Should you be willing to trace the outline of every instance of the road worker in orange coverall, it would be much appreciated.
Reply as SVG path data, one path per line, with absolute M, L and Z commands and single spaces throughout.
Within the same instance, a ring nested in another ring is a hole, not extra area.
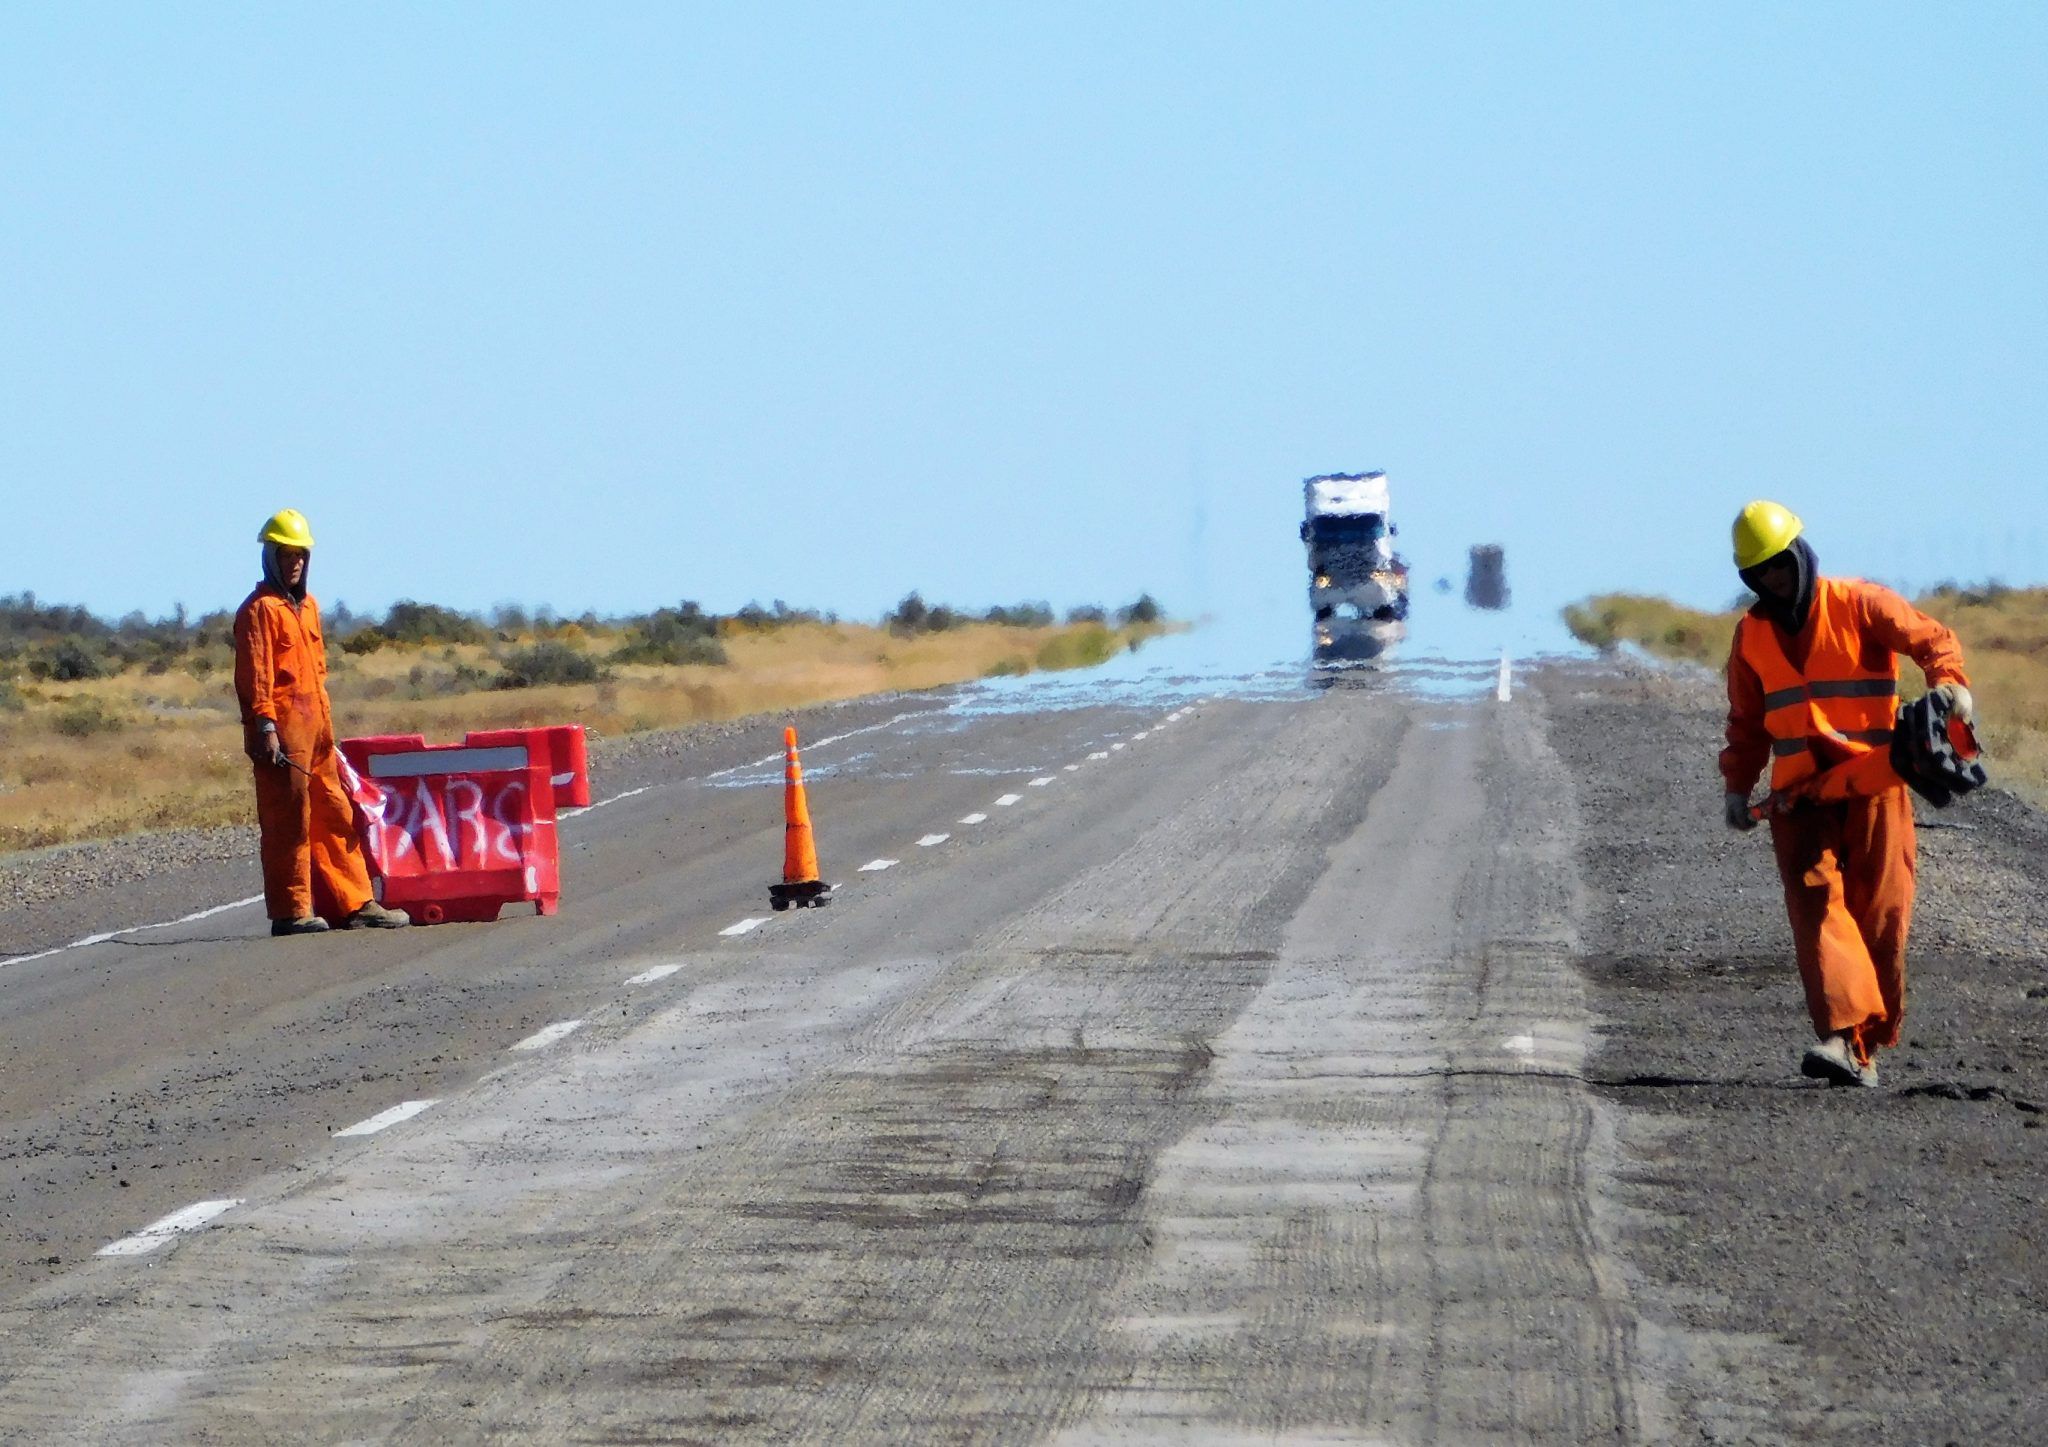
M 318 934 L 331 926 L 401 928 L 409 919 L 376 903 L 336 760 L 319 609 L 305 587 L 313 539 L 304 515 L 290 508 L 274 515 L 261 529 L 263 580 L 239 608 L 235 621 L 236 683 L 247 752 L 254 764 L 265 900 L 274 935 Z
M 1816 1043 L 1802 1057 L 1801 1073 L 1836 1084 L 1876 1086 L 1875 1048 L 1896 1046 L 1904 1013 L 1905 957 L 1915 882 L 1916 846 L 1910 793 L 1902 782 L 1871 796 L 1829 803 L 1793 799 L 1801 783 L 1834 765 L 1889 745 L 1897 704 L 1897 655 L 1910 656 L 1963 722 L 1973 721 L 1974 708 L 1956 635 L 1888 589 L 1864 581 L 1822 578 L 1799 519 L 1779 504 L 1759 501 L 1746 506 L 1733 527 L 1735 564 L 1758 601 L 1739 622 L 1727 670 L 1729 710 L 1720 767 L 1725 780 L 1724 817 L 1731 829 L 1754 828 L 1749 794 L 1768 761 L 1773 801 L 1786 806 L 1767 811 Z

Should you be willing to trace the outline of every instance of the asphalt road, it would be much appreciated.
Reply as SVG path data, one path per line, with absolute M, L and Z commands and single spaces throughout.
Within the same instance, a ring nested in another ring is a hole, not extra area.
M 1509 698 L 1394 669 L 1349 688 L 1211 696 L 1070 690 L 1059 707 L 984 709 L 944 698 L 881 701 L 808 721 L 807 769 L 825 872 L 843 886 L 829 909 L 771 915 L 781 836 L 776 723 L 619 759 L 599 783 L 605 806 L 564 823 L 564 908 L 556 918 L 270 941 L 248 907 L 0 967 L 0 1435 L 15 1441 L 1170 1442 L 1492 1442 L 1872 1439 L 1868 1397 L 1839 1420 L 1815 1414 L 1825 1344 L 1798 1341 L 1768 1252 L 1724 1280 L 1762 1325 L 1704 1321 L 1662 1209 L 1701 1210 L 1742 1257 L 1745 1199 L 1655 1200 L 1655 1162 L 1684 1125 L 1685 1049 L 1630 1013 L 1608 801 L 1594 820 L 1590 730 L 1639 736 L 1675 793 L 1697 700 L 1640 708 L 1640 682 L 1576 664 Z M 249 891 L 203 860 L 128 890 L 121 908 L 168 920 Z M 1845 1107 L 1795 1079 L 1793 1034 L 1764 1013 L 1746 1025 L 1778 1109 Z M 34 956 L 101 907 L 78 899 L 8 923 L 15 949 Z M 1944 1419 L 2021 1426 L 2001 1377 Z M 2040 1328 L 2041 1266 L 2005 1264 L 2022 1289 L 2001 1330 Z M 413 1112 L 372 1134 L 336 1134 L 401 1107 Z M 1661 870 L 1649 886 L 1677 899 L 1695 882 Z M 1751 1128 L 1713 1171 L 1759 1155 Z

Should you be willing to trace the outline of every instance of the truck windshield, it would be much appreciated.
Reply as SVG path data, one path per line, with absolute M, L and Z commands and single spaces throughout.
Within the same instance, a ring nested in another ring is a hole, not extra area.
M 1384 518 L 1378 514 L 1360 514 L 1347 516 L 1317 516 L 1309 521 L 1309 533 L 1312 541 L 1320 545 L 1336 545 L 1374 542 L 1388 535 Z

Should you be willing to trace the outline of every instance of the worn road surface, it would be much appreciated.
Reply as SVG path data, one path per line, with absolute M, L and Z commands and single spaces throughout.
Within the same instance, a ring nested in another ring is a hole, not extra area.
M 1979 1016 L 1955 1020 L 1939 1048 L 1965 1059 L 1901 1079 L 1956 1091 L 1827 1093 L 1796 1077 L 1796 981 L 1771 930 L 1765 856 L 1714 833 L 1719 797 L 1694 749 L 1703 703 L 1683 687 L 1587 663 L 1555 665 L 1502 702 L 1492 687 L 1417 686 L 1394 669 L 1336 690 L 1067 690 L 1054 708 L 970 695 L 875 702 L 809 722 L 806 761 L 825 872 L 842 886 L 829 909 L 770 915 L 765 893 L 780 864 L 778 721 L 641 758 L 598 781 L 605 806 L 563 822 L 564 906 L 557 918 L 271 941 L 248 906 L 58 951 L 94 915 L 175 919 L 254 892 L 249 873 L 217 864 L 11 915 L 0 973 L 0 1440 L 31 1442 L 1304 1443 L 2043 1440 L 2042 1078 L 2035 936 L 2010 934 Z M 1972 1197 L 1964 1284 L 1920 1268 L 1940 1231 L 1884 1216 L 1904 1187 L 1953 1168 L 1898 1147 L 1888 1109 L 1944 1143 L 1983 1136 L 1971 1189 L 1921 1183 L 1923 1197 Z M 2006 799 L 1955 847 L 2006 852 L 1934 894 L 1935 936 L 1985 888 L 2034 889 L 2023 845 L 2039 817 Z M 1901 1309 L 1803 1299 L 1828 1261 L 1856 1263 L 1843 1292 L 1923 1280 L 1956 1320 L 1856 1356 Z M 1617 747 L 1652 775 L 1620 801 L 1602 792 Z M 1616 832 L 1657 830 L 1666 854 L 1617 851 Z M 1995 1026 L 2010 1033 L 2002 1075 L 1975 1042 Z M 1677 911 L 1695 911 L 1681 941 L 1644 935 Z M 1760 982 L 1727 999 L 1731 960 Z M 1858 1131 L 1851 1170 L 1834 1132 Z M 1890 1189 L 1867 1233 L 1856 1214 Z

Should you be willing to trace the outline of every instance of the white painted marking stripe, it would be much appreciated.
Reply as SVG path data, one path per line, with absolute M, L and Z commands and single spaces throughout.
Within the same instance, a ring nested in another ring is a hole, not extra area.
M 1022 796 L 1017 794 L 1006 794 L 999 797 L 995 802 L 996 807 L 1010 807 L 1021 801 Z
M 1523 1055 L 1533 1055 L 1537 1044 L 1532 1034 L 1521 1034 L 1501 1041 L 1502 1049 Z
M 808 741 L 800 741 L 802 748 L 814 751 L 840 741 L 869 733 L 885 730 L 905 721 L 943 714 L 945 709 L 905 712 L 880 723 L 853 729 L 842 733 Z M 785 753 L 779 750 L 758 760 L 715 771 L 704 776 L 706 781 L 785 761 Z
M 741 920 L 719 931 L 721 936 L 732 937 L 747 934 L 768 921 L 765 917 L 750 917 Z
M 947 841 L 951 836 L 947 833 L 933 833 L 920 838 L 917 842 L 920 847 L 934 847 Z
M 438 1103 L 437 1097 L 404 1102 L 348 1127 L 332 1133 L 337 1138 L 368 1136 L 410 1119 Z
M 1496 693 L 1497 702 L 1510 702 L 1511 690 L 1510 658 L 1505 648 L 1501 653 Z
M 1054 783 L 1054 778 L 1049 776 L 1033 778 L 1029 783 L 1028 787 L 1044 787 Z
M 963 817 L 957 821 L 962 825 L 977 825 L 986 821 L 988 817 L 985 813 L 976 812 Z
M 595 802 L 590 805 L 564 811 L 557 818 L 564 820 L 581 816 L 607 806 L 647 792 L 653 786 L 641 786 Z
M 1149 735 L 1150 731 L 1141 731 L 1136 733 L 1132 737 L 1132 741 L 1140 741 L 1146 739 Z
M 553 1044 L 580 1029 L 585 1022 L 581 1019 L 554 1022 L 534 1034 L 512 1045 L 510 1049 L 516 1051 L 535 1051 Z
M 234 910 L 262 903 L 264 898 L 261 894 L 205 908 L 170 920 L 92 934 L 64 944 L 33 953 L 0 959 L 0 968 L 50 957 L 67 951 L 110 941 L 123 935 L 150 931 L 198 921 Z
M 139 1232 L 100 1248 L 95 1254 L 101 1257 L 142 1255 L 163 1246 L 177 1235 L 199 1229 L 224 1213 L 242 1204 L 241 1198 L 202 1201 L 181 1209 L 145 1227 Z
M 1081 764 L 1071 763 L 1064 766 L 1064 771 L 1071 772 L 1078 771 L 1081 766 Z
M 1122 751 L 1127 745 L 1123 742 L 1119 741 L 1111 745 L 1112 751 Z
M 677 964 L 664 964 L 655 966 L 627 979 L 625 983 L 629 986 L 638 986 L 654 983 L 678 972 L 682 967 Z
M 859 867 L 859 872 L 879 872 L 894 867 L 899 861 L 893 859 L 877 858 L 866 863 Z
M 1110 755 L 1108 751 L 1091 752 L 1087 757 L 1089 761 L 1096 761 L 1109 759 Z

